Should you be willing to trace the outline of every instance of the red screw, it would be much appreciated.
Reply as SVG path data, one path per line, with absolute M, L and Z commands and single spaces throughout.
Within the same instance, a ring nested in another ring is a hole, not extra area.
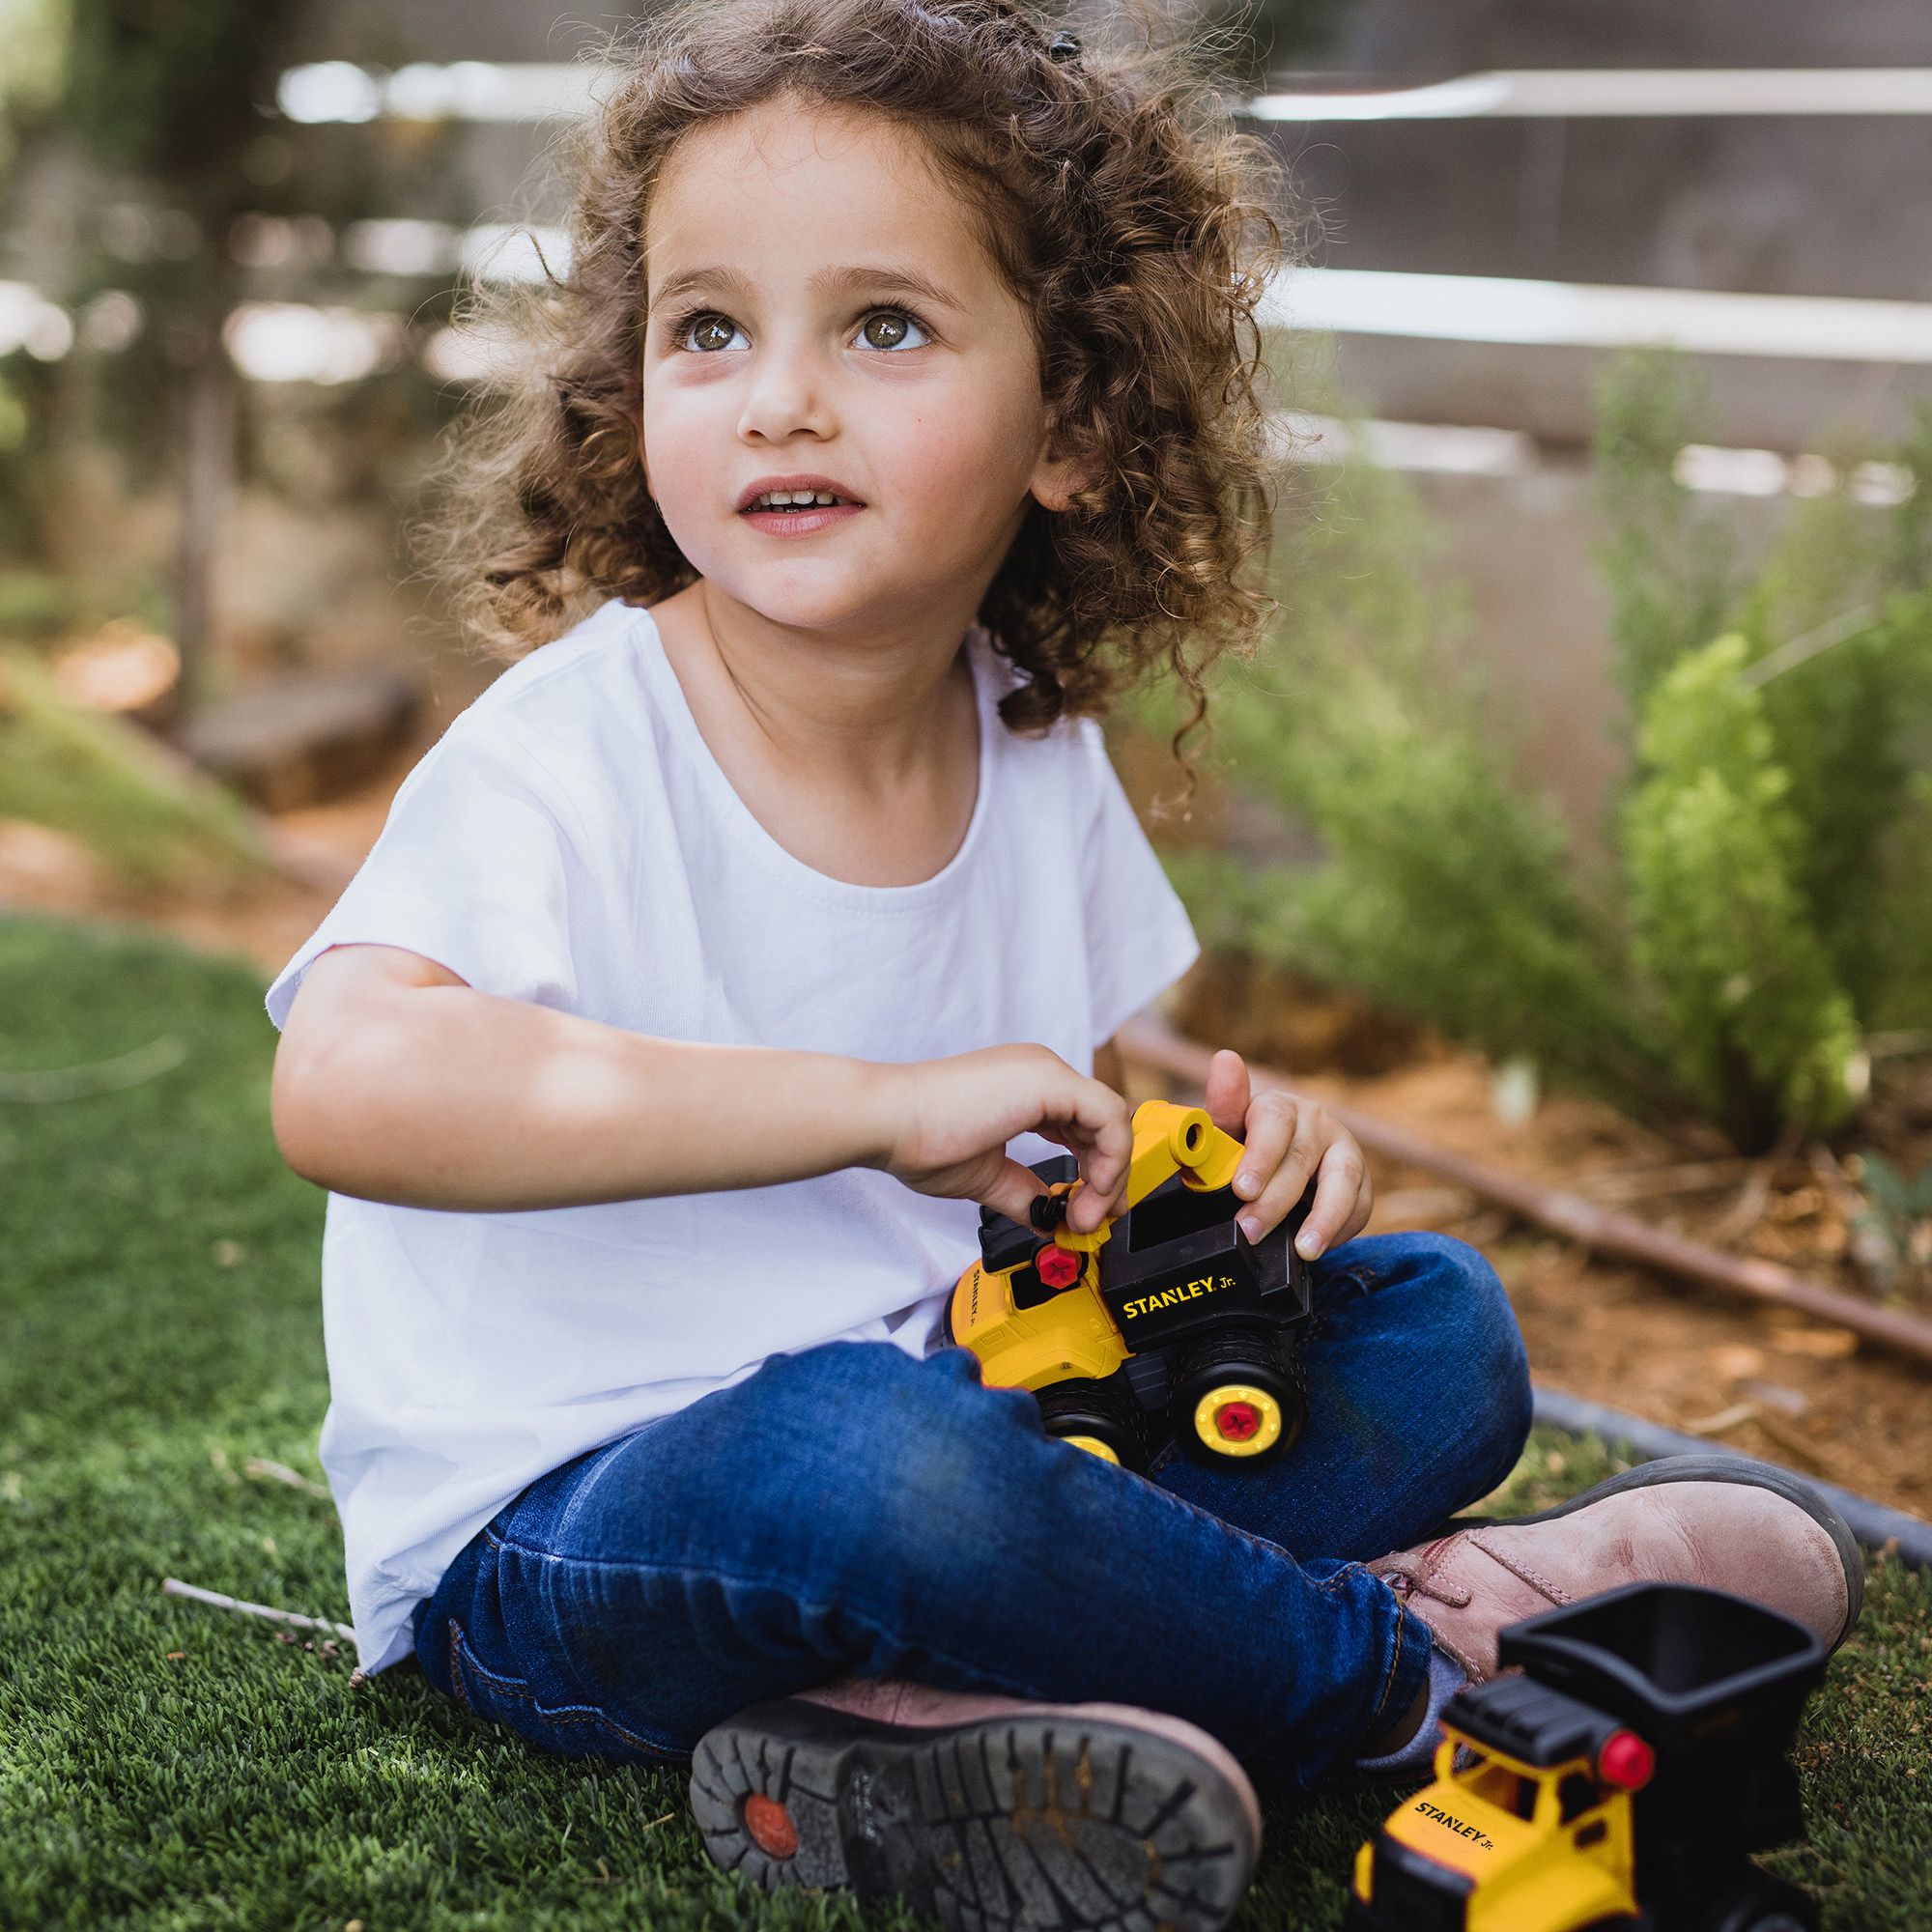
M 1073 1285 L 1080 1275 L 1082 1264 L 1079 1254 L 1049 1242 L 1039 1250 L 1036 1258 L 1036 1269 L 1042 1283 L 1050 1289 L 1063 1290 Z
M 1599 1775 L 1605 1781 L 1620 1789 L 1636 1790 L 1648 1783 L 1655 1770 L 1655 1753 L 1645 1741 L 1630 1730 L 1618 1729 L 1606 1739 L 1599 1751 L 1597 1767 Z
M 1233 1401 L 1220 1406 L 1214 1412 L 1215 1425 L 1223 1439 L 1239 1442 L 1249 1440 L 1259 1432 L 1262 1425 L 1261 1413 L 1253 1404 L 1245 1401 Z

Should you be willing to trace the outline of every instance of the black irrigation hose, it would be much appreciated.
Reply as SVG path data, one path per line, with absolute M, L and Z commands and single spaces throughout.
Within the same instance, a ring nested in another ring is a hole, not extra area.
M 1535 1386 L 1533 1392 L 1534 1421 L 1571 1435 L 1594 1435 L 1607 1443 L 1626 1444 L 1637 1461 L 1649 1461 L 1681 1454 L 1725 1454 L 1754 1461 L 1727 1445 L 1685 1435 L 1569 1394 Z M 1932 1523 L 1801 1472 L 1803 1478 L 1842 1515 L 1860 1544 L 1870 1551 L 1888 1549 L 1910 1568 L 1932 1569 Z

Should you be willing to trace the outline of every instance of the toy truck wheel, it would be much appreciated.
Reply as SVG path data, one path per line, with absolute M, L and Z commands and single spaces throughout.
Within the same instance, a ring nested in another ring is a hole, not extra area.
M 1120 1381 L 1072 1378 L 1037 1391 L 1036 1398 L 1045 1432 L 1137 1473 L 1144 1472 L 1152 1456 L 1146 1417 L 1131 1390 Z
M 1177 1360 L 1170 1403 L 1175 1435 L 1197 1455 L 1260 1463 L 1281 1457 L 1295 1445 L 1307 1421 L 1308 1407 L 1304 1376 L 1291 1347 L 1275 1331 L 1258 1325 L 1217 1329 L 1186 1349 Z
M 1707 1921 L 1713 1932 L 1817 1932 L 1819 1920 L 1814 1904 L 1803 1891 L 1759 1872 L 1741 1893 L 1725 1900 Z

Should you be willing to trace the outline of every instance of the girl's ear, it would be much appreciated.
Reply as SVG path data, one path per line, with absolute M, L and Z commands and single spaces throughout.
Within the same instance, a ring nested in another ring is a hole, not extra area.
M 1059 440 L 1049 437 L 1031 481 L 1031 494 L 1049 511 L 1060 512 L 1070 508 L 1074 494 L 1090 486 L 1085 469 L 1073 458 L 1058 454 Z

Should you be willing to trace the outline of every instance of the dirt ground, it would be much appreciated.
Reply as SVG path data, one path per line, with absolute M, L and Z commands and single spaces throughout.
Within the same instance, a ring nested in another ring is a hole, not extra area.
M 1932 1515 L 1932 1371 L 1864 1342 L 1852 1331 L 1592 1253 L 1426 1174 L 1372 1158 L 1378 1200 L 1369 1232 L 1427 1226 L 1466 1239 L 1491 1258 L 1510 1292 L 1539 1382 L 1806 1471 L 1920 1516 Z M 1297 1088 L 1394 1122 L 1474 1160 L 1613 1207 L 1663 1230 L 1741 1255 L 1764 1257 L 1854 1298 L 1870 1299 L 1852 1264 L 1848 1214 L 1860 1202 L 1842 1160 L 1820 1147 L 1752 1161 L 1654 1133 L 1599 1103 L 1566 1094 L 1545 1094 L 1527 1119 L 1507 1120 L 1497 1111 L 1494 1069 L 1485 1059 L 1416 1032 L 1392 1042 L 1370 1036 L 1351 1003 L 1268 982 L 1269 975 L 1205 961 L 1179 988 L 1171 1017 L 1185 1035 L 1291 1073 Z M 1932 1064 L 1924 1057 L 1888 1068 L 1876 1090 L 1889 1144 L 1912 1171 L 1932 1153 Z
M 1812 1473 L 1920 1516 L 1932 1516 L 1932 1371 L 1888 1355 L 1847 1331 L 1593 1256 L 1431 1178 L 1377 1159 L 1374 1231 L 1427 1226 L 1465 1238 L 1491 1257 L 1513 1296 L 1538 1381 Z M 1485 1060 L 1321 993 L 1219 959 L 1203 961 L 1174 994 L 1169 1016 L 1189 1037 L 1288 1072 L 1301 1088 L 1392 1121 L 1469 1156 L 1655 1220 L 1656 1225 L 1742 1253 L 1767 1256 L 1849 1293 L 1866 1294 L 1848 1260 L 1853 1185 L 1837 1158 L 1819 1149 L 1754 1163 L 1663 1138 L 1587 1099 L 1546 1094 L 1523 1119 L 1498 1112 L 1493 1070 Z M 22 821 L 0 819 L 0 904 L 156 926 L 199 947 L 243 955 L 270 975 L 298 948 L 332 903 L 336 890 L 281 879 L 191 891 L 138 890 L 116 880 L 74 841 Z M 394 788 L 447 723 L 437 712 L 381 778 L 341 800 L 281 814 L 277 823 L 337 855 L 344 881 L 381 830 Z M 1891 1133 L 1913 1141 L 1919 1161 L 1932 1154 L 1932 1056 L 1888 1064 L 1882 1091 Z M 1133 1069 L 1130 1099 L 1167 1091 L 1148 1069 Z

